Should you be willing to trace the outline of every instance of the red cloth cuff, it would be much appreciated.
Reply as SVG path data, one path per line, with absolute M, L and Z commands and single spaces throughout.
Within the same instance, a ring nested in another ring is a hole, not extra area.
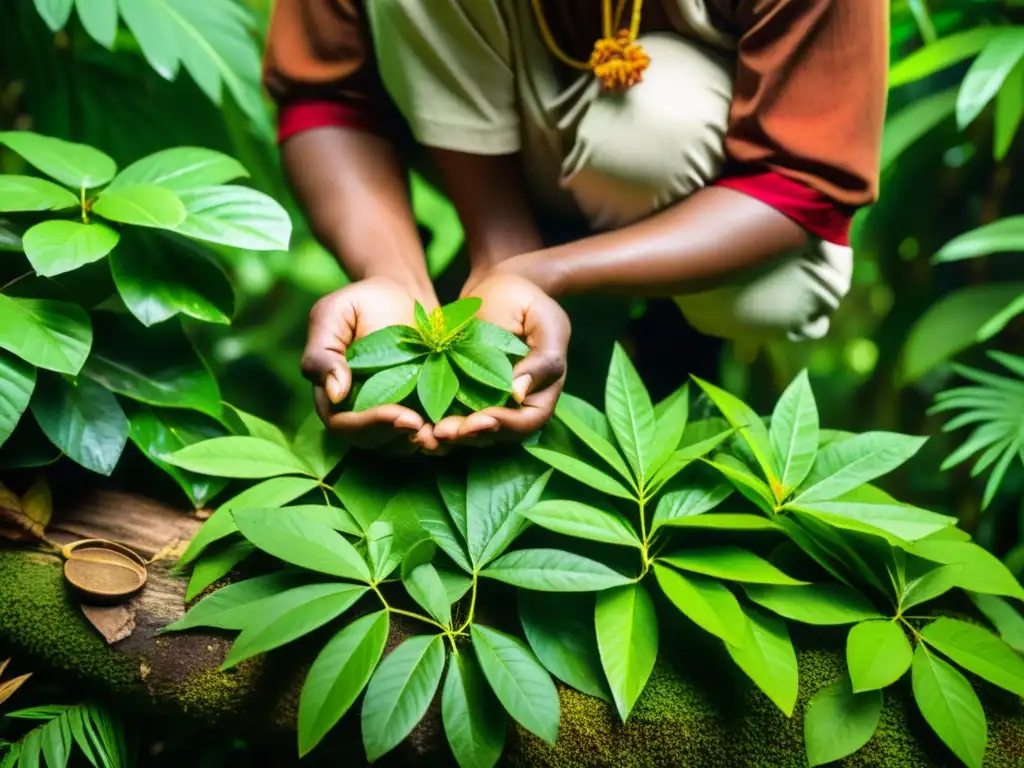
M 808 186 L 775 172 L 770 171 L 725 177 L 717 181 L 715 185 L 735 190 L 755 198 L 778 210 L 821 239 L 838 245 L 850 246 L 849 233 L 854 211 L 839 206 L 829 198 Z
M 293 135 L 316 128 L 329 126 L 344 127 L 370 131 L 374 131 L 378 128 L 376 120 L 364 110 L 350 104 L 333 101 L 318 101 L 310 100 L 290 103 L 281 105 L 278 117 L 278 142 L 282 142 Z

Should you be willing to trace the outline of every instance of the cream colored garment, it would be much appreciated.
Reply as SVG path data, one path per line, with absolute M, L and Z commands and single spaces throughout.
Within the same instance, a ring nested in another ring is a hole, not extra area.
M 428 146 L 484 155 L 521 152 L 532 193 L 549 212 L 585 217 L 595 230 L 623 227 L 687 197 L 719 177 L 724 160 L 723 142 L 732 90 L 731 39 L 712 26 L 703 0 L 677 0 L 673 23 L 680 34 L 660 33 L 640 38 L 653 60 L 641 83 L 624 94 L 602 94 L 590 73 L 583 73 L 566 88 L 557 80 L 549 52 L 540 39 L 528 0 L 375 0 L 368 4 L 376 54 L 383 82 L 419 142 Z M 852 275 L 852 250 L 817 240 L 801 253 L 785 257 L 716 291 L 677 297 L 676 301 L 692 325 L 703 333 L 735 339 L 747 345 L 782 336 L 797 340 L 820 338 L 828 332 L 830 315 L 848 291 Z

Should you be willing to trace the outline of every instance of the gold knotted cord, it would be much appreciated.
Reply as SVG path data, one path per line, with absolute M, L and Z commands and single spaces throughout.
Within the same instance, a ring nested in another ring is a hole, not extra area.
M 592 71 L 604 90 L 621 92 L 641 81 L 643 73 L 650 64 L 650 58 L 641 45 L 636 42 L 639 32 L 642 4 L 642 0 L 633 0 L 629 28 L 622 28 L 621 23 L 625 8 L 625 0 L 619 0 L 613 17 L 610 0 L 603 0 L 602 10 L 603 32 L 604 37 L 596 42 L 592 54 L 587 62 L 570 57 L 556 42 L 544 14 L 541 0 L 532 0 L 532 4 L 542 38 L 553 55 L 564 64 L 577 69 Z

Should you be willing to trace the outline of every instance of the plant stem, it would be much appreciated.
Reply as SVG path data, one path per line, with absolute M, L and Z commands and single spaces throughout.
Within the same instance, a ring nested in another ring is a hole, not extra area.
M 29 271 L 14 278 L 2 286 L 0 286 L 0 293 L 11 287 L 22 280 L 33 275 L 35 271 Z
M 323 495 L 324 500 L 326 506 L 333 506 L 330 501 L 327 491 L 324 485 L 321 483 L 319 487 Z
M 88 212 L 88 206 L 86 196 L 86 189 L 84 185 L 80 188 L 80 195 L 81 217 L 82 223 L 87 224 L 89 223 Z
M 432 625 L 438 628 L 445 634 L 451 634 L 450 629 L 431 618 L 423 615 L 390 606 L 386 599 L 375 584 L 370 584 L 371 588 L 380 600 L 384 609 L 392 614 L 401 615 L 421 621 Z
M 472 579 L 470 605 L 466 618 L 457 631 L 459 633 L 463 633 L 471 623 L 474 616 L 477 593 L 478 576 L 474 572 Z

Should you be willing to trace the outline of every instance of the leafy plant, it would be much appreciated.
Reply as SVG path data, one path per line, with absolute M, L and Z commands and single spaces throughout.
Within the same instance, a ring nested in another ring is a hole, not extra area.
M 420 404 L 432 422 L 438 422 L 447 414 L 456 400 L 472 412 L 507 403 L 512 385 L 512 360 L 523 356 L 530 350 L 521 340 L 504 329 L 476 318 L 481 302 L 478 298 L 465 298 L 427 313 L 419 302 L 415 304 L 416 327 L 398 325 L 382 329 L 357 340 L 347 352 L 348 365 L 355 372 L 371 375 L 360 383 L 354 394 L 353 409 L 358 411 L 383 404 L 403 402 L 415 391 Z
M 92 703 L 72 706 L 58 705 L 44 706 L 7 713 L 6 718 L 43 722 L 13 744 L 6 745 L 7 752 L 0 760 L 0 768 L 13 768 L 17 766 L 46 766 L 50 768 L 63 768 L 68 765 L 75 745 L 94 768 L 127 768 L 134 763 L 123 723 L 107 708 Z M 5 748 L 0 744 L 0 752 Z

